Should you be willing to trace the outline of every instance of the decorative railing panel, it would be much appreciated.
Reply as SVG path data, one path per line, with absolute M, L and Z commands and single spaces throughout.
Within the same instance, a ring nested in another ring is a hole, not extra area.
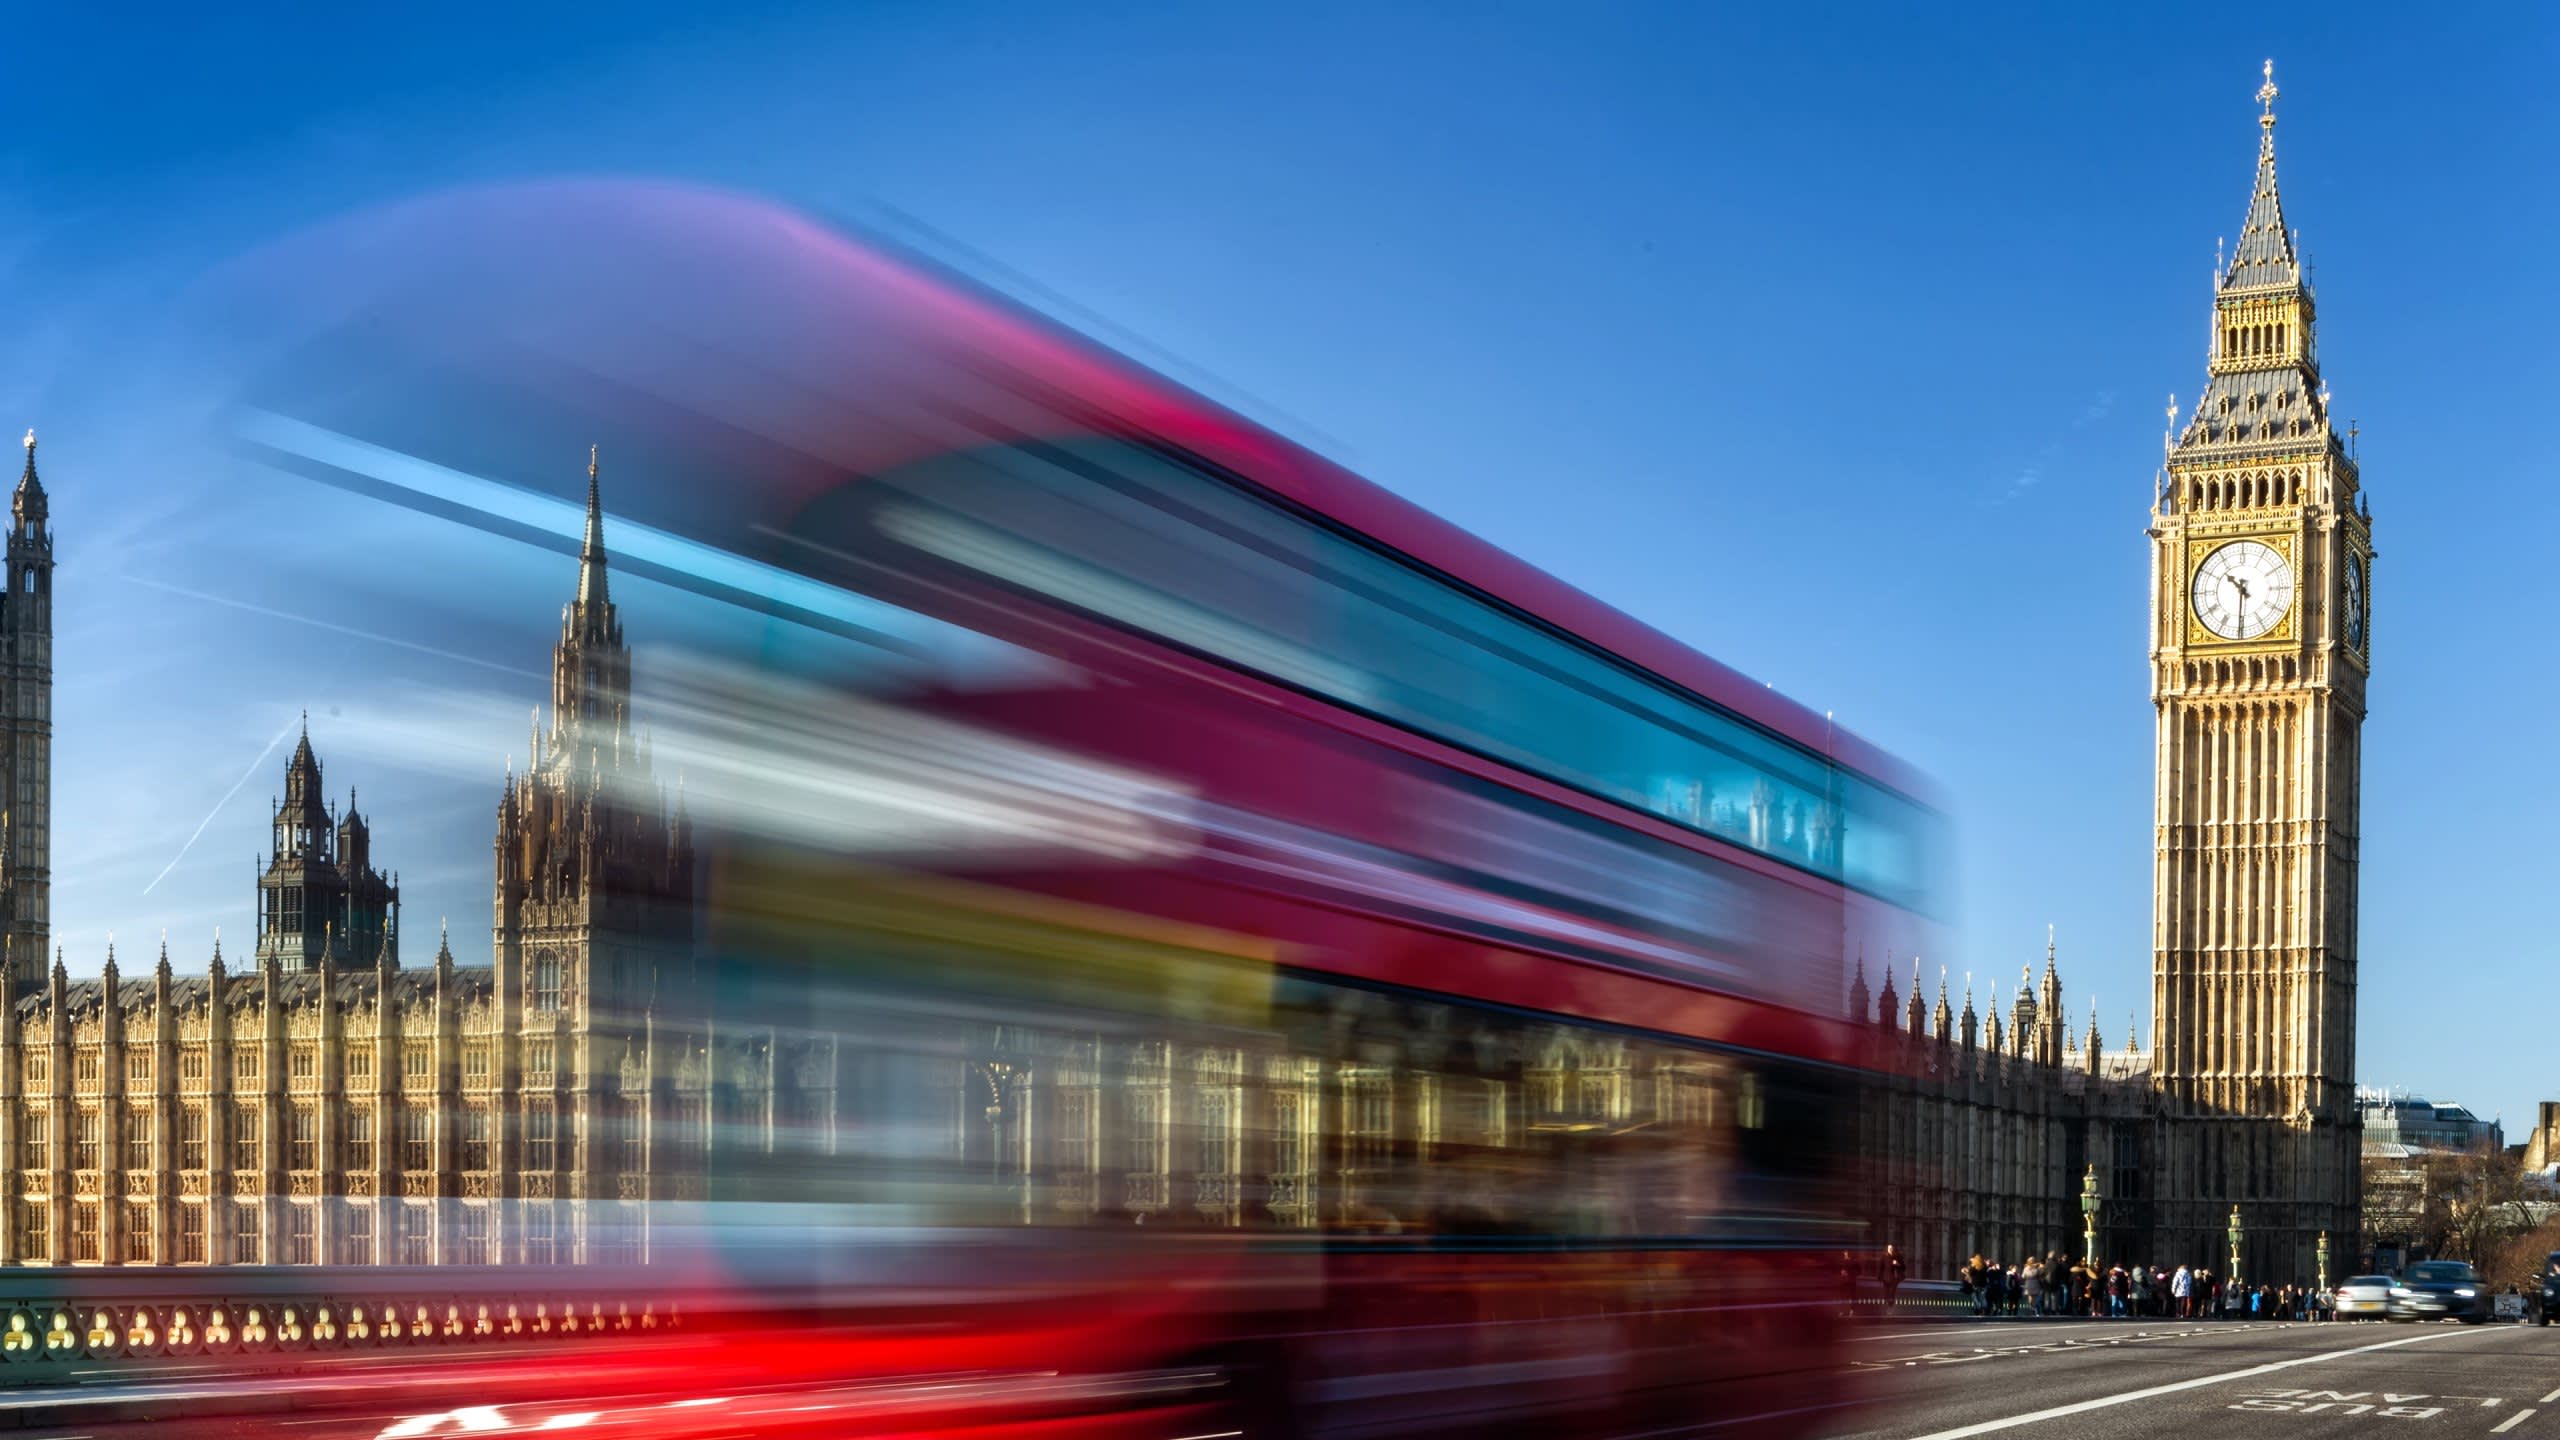
M 353 1271 L 320 1294 L 306 1290 L 313 1273 L 240 1268 L 222 1270 L 0 1271 L 0 1385 L 64 1383 L 77 1365 L 83 1383 L 96 1380 L 98 1365 L 217 1355 L 226 1366 L 257 1369 L 260 1357 L 387 1346 L 540 1345 L 587 1337 L 643 1337 L 682 1329 L 681 1307 L 661 1292 L 626 1282 L 585 1284 L 563 1274 L 554 1286 L 537 1288 L 519 1283 L 474 1287 L 452 1273 L 409 1270 Z

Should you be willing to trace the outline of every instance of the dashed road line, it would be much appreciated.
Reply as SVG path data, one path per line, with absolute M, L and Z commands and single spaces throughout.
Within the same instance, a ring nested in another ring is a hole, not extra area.
M 1910 1440 L 1957 1440 L 2139 1401 L 2303 1366 L 2316 1364 L 2408 1345 L 2480 1333 L 2465 1329 L 2422 1334 L 2349 1349 L 2330 1351 L 2142 1389 L 1917 1436 Z M 2520 1412 L 2517 1419 L 2535 1412 Z
M 2539 1404 L 2549 1404 L 2560 1401 L 2560 1388 L 2555 1388 L 2552 1392 L 2540 1398 Z
M 2539 1412 L 2533 1409 L 2522 1409 L 2511 1415 L 2508 1419 L 2493 1427 L 2490 1434 L 2502 1434 L 2515 1428 L 2525 1420 Z

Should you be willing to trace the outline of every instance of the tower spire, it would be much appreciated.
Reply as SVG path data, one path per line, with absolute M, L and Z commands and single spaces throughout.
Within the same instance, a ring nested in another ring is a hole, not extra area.
M 591 445 L 583 542 L 580 557 L 580 573 L 577 601 L 582 606 L 603 604 L 609 602 L 600 500 L 599 446 Z
M 2264 82 L 2255 95 L 2262 105 L 2260 151 L 2250 207 L 2220 287 L 2226 290 L 2299 284 L 2301 273 L 2293 235 L 2285 222 L 2277 185 L 2274 102 L 2279 93 L 2272 77 L 2272 59 L 2263 66 Z
M 37 460 L 37 435 L 31 427 L 24 436 L 25 458 L 21 476 L 12 499 L 11 510 L 16 529 L 23 534 L 41 535 L 47 516 L 47 499 L 38 475 Z

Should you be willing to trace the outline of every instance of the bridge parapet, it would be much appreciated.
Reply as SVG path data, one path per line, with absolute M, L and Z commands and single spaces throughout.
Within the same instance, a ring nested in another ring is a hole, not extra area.
M 243 1371 L 270 1368 L 307 1352 L 448 1346 L 538 1346 L 591 1338 L 635 1338 L 678 1331 L 685 1317 L 675 1295 L 649 1277 L 620 1272 L 492 1270 L 482 1273 L 453 1267 L 28 1268 L 0 1268 L 0 1385 L 64 1383 L 76 1362 L 82 1384 L 113 1380 L 121 1363 L 140 1373 L 161 1362 L 197 1357 L 232 1357 Z

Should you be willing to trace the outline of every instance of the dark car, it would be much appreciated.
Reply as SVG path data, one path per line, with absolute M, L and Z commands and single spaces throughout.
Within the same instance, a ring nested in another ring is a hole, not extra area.
M 2412 1321 L 2420 1319 L 2458 1319 L 2466 1323 L 2481 1323 L 2492 1316 L 2494 1303 L 2490 1290 L 2466 1262 L 2437 1260 L 2412 1264 L 2388 1294 L 2388 1318 L 2393 1321 Z
M 2560 1307 L 2560 1251 L 2548 1253 L 2539 1281 L 2538 1301 L 2533 1308 L 2536 1324 L 2547 1325 L 2551 1323 L 2554 1310 Z

